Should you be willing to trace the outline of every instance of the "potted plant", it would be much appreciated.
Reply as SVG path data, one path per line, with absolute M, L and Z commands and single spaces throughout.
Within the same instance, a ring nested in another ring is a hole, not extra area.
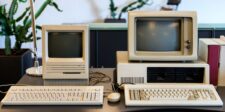
M 26 1 L 28 0 L 13 0 L 8 4 L 1 4 L 0 7 L 0 38 L 6 37 L 5 38 L 5 47 L 4 49 L 0 49 L 0 67 L 1 71 L 0 76 L 0 84 L 7 83 L 16 83 L 19 79 L 25 72 L 26 68 L 31 67 L 33 63 L 31 53 L 32 51 L 28 49 L 21 49 L 22 44 L 28 42 L 33 42 L 32 33 L 29 31 L 31 27 L 30 11 L 30 7 L 25 8 L 25 9 L 18 17 L 14 16 L 17 14 L 17 10 L 19 6 L 19 4 L 28 2 Z M 38 18 L 47 6 L 51 6 L 55 7 L 58 11 L 62 11 L 58 8 L 58 5 L 52 0 L 45 0 L 41 6 L 37 11 L 35 14 L 35 18 Z M 11 38 L 15 38 L 14 48 L 11 48 Z M 37 25 L 36 28 L 40 30 L 42 28 L 41 27 Z M 9 5 L 11 6 L 6 6 Z M 9 7 L 8 9 L 6 8 Z
M 132 2 L 126 6 L 121 9 L 119 14 L 118 17 L 116 12 L 118 8 L 117 5 L 116 7 L 113 0 L 110 0 L 110 6 L 109 4 L 110 14 L 111 18 L 107 18 L 105 19 L 105 23 L 125 23 L 126 21 L 125 19 L 121 18 L 122 16 L 122 14 L 126 13 L 126 12 L 142 8 L 144 5 L 148 5 L 146 4 L 151 5 L 149 4 L 147 3 L 150 1 L 148 0 L 137 0 L 133 2 Z M 152 5 L 152 2 L 151 3 Z

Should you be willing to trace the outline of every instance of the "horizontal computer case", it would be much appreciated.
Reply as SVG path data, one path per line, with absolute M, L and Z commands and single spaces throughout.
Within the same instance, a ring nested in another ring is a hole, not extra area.
M 118 51 L 117 54 L 117 82 L 118 84 L 125 83 L 209 83 L 209 65 L 206 63 L 202 61 L 184 62 L 129 62 L 128 57 L 128 52 L 124 51 Z

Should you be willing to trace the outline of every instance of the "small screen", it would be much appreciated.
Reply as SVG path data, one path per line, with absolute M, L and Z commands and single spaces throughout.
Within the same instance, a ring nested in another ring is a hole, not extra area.
M 170 51 L 180 51 L 181 49 L 181 19 L 169 18 L 137 18 L 136 21 L 136 50 L 139 51 L 151 51 L 155 52 Z
M 82 32 L 49 32 L 48 35 L 48 54 L 50 58 L 75 58 L 82 57 Z

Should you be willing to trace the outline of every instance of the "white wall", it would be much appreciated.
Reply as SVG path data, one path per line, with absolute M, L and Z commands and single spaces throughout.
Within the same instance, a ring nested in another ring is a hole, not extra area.
M 225 0 L 182 0 L 182 1 L 178 9 L 181 10 L 192 10 L 197 11 L 198 15 L 198 23 L 225 23 L 225 19 L 224 8 Z
M 102 22 L 104 18 L 109 17 L 109 12 L 108 8 L 109 0 L 55 0 L 63 11 L 64 12 L 58 12 L 52 7 L 48 6 L 41 16 L 36 20 L 37 24 L 41 25 L 46 24 L 52 24 L 73 23 L 85 23 L 98 22 Z M 198 15 L 198 23 L 225 23 L 225 15 L 223 11 L 224 9 L 225 0 L 182 0 L 182 1 L 178 9 L 179 10 L 192 10 L 197 11 Z M 167 0 L 153 0 L 154 2 L 155 3 L 150 6 L 146 6 L 141 10 L 159 10 L 160 7 L 165 4 Z M 115 1 L 115 5 L 120 7 L 118 8 L 120 8 L 134 0 L 113 0 Z M 45 0 L 36 0 L 35 6 L 36 10 L 38 9 Z M 27 4 L 20 5 L 18 13 L 19 12 L 23 12 L 24 8 L 28 6 L 28 2 Z M 0 5 L 11 2 L 13 0 L 0 0 Z M 39 39 L 38 44 L 39 57 L 40 55 L 41 57 L 41 42 Z M 0 48 L 4 47 L 4 38 L 0 38 Z M 28 43 L 30 44 L 24 44 L 23 47 L 28 47 L 32 48 L 32 43 Z M 38 32 L 38 36 L 41 36 L 41 32 Z M 122 16 L 126 18 L 126 14 Z
M 55 0 L 59 5 L 59 6 L 63 11 L 62 13 L 58 12 L 52 7 L 48 7 L 47 9 L 41 16 L 37 21 L 37 23 L 44 24 L 52 24 L 71 23 L 83 23 L 98 22 L 102 22 L 104 18 L 109 17 L 109 9 L 108 11 L 109 0 L 64 0 Z M 154 4 L 151 6 L 145 6 L 144 9 L 152 9 L 159 8 L 159 5 L 167 1 L 165 0 L 154 0 Z M 124 6 L 130 2 L 135 0 L 113 0 L 115 1 L 115 5 L 120 7 L 118 8 L 120 8 Z M 38 0 L 36 4 L 37 4 L 36 7 L 40 6 L 40 4 L 44 1 L 42 0 Z

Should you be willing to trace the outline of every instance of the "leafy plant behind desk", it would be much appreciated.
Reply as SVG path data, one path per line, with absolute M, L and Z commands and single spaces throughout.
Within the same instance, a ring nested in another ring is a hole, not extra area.
M 5 36 L 5 55 L 10 55 L 12 54 L 11 43 L 11 36 L 14 36 L 16 41 L 15 42 L 13 49 L 15 52 L 19 52 L 21 49 L 22 44 L 28 42 L 32 42 L 33 40 L 32 36 L 33 38 L 32 32 L 28 32 L 31 27 L 31 22 L 30 13 L 31 15 L 30 7 L 25 8 L 25 10 L 19 15 L 21 16 L 15 17 L 15 16 L 18 10 L 19 4 L 21 3 L 25 3 L 28 1 L 26 0 L 12 0 L 12 1 L 9 8 L 7 10 L 6 7 L 10 4 L 5 4 L 0 6 L 0 36 Z M 52 6 L 56 8 L 59 12 L 63 11 L 59 9 L 57 4 L 52 0 L 45 0 L 44 2 L 35 14 L 35 18 L 37 19 L 40 16 L 47 6 Z M 39 30 L 42 28 L 36 24 L 36 28 Z M 40 37 L 37 38 L 40 39 Z
M 117 18 L 117 19 L 121 19 L 123 13 L 127 13 L 126 12 L 138 9 L 140 9 L 144 6 L 146 5 L 150 5 L 154 2 L 152 0 L 150 4 L 149 3 L 148 4 L 149 0 L 137 0 L 133 2 L 132 2 L 126 6 L 122 8 Z M 116 8 L 114 1 L 112 0 L 110 0 L 110 6 L 109 4 L 110 14 L 112 19 L 116 19 L 117 14 L 116 12 L 118 8 L 117 6 Z
M 110 0 L 110 6 L 109 4 L 110 14 L 112 19 L 116 19 L 116 9 L 117 11 L 118 7 L 116 7 L 113 0 Z
M 142 8 L 143 6 L 147 4 L 149 0 L 139 0 L 135 1 L 129 4 L 123 8 L 121 10 L 119 14 L 118 19 L 121 19 L 123 13 L 125 13 L 129 11 L 131 11 Z

